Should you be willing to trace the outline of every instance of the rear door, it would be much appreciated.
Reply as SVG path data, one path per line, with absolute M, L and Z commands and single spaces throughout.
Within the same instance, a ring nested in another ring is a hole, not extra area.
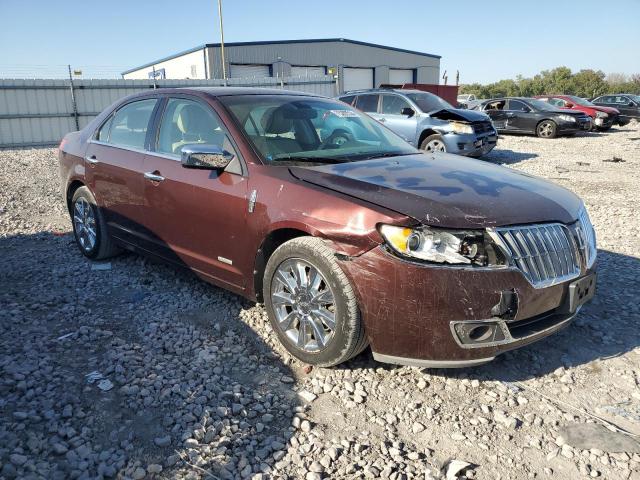
M 381 95 L 380 114 L 379 121 L 383 123 L 390 129 L 402 137 L 408 142 L 416 146 L 417 140 L 417 113 L 413 107 L 400 95 L 386 94 Z M 412 108 L 414 112 L 413 116 L 404 115 L 401 113 L 404 108 Z
M 158 102 L 157 98 L 135 100 L 119 108 L 103 123 L 88 146 L 85 158 L 86 168 L 86 180 L 98 203 L 101 207 L 111 234 L 135 245 L 142 234 L 142 206 L 144 202 L 142 190 L 142 182 L 143 164 L 149 140 L 148 136 L 150 120 Z
M 490 117 L 495 128 L 503 131 L 508 130 L 507 117 L 505 109 L 507 103 L 505 99 L 498 99 L 487 102 L 483 108 L 484 113 L 485 113 Z
M 221 171 L 183 168 L 180 160 L 183 147 L 196 144 L 216 145 L 233 154 L 238 165 L 243 165 L 235 145 L 222 121 L 211 105 L 198 98 L 186 96 L 170 96 L 164 105 L 152 153 L 145 158 L 143 179 L 144 211 L 144 221 L 150 235 L 147 239 L 148 249 L 168 260 L 191 269 L 223 284 L 245 288 L 242 272 L 237 267 L 240 257 L 246 254 L 248 237 L 246 233 L 247 198 L 248 179 L 246 175 Z

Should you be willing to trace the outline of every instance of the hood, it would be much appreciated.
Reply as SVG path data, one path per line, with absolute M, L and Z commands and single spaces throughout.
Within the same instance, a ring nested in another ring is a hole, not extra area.
M 595 106 L 589 106 L 586 108 L 590 108 L 594 110 L 603 112 L 609 114 L 617 114 L 621 113 L 615 108 L 611 107 L 607 107 L 594 105 Z
M 442 109 L 430 112 L 429 111 L 429 116 L 435 118 L 448 121 L 452 120 L 455 121 L 466 121 L 468 122 L 489 121 L 489 116 L 481 112 L 464 109 Z
M 298 179 L 354 197 L 408 216 L 426 225 L 454 228 L 472 228 L 546 222 L 570 223 L 576 220 L 582 203 L 578 197 L 562 187 L 518 171 L 481 161 L 450 154 L 416 154 L 412 155 L 312 167 L 291 167 L 290 172 Z

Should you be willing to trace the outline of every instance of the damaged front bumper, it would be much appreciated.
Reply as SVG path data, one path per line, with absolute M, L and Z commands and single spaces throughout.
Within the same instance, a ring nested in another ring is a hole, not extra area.
M 360 307 L 375 359 L 382 362 L 434 368 L 470 367 L 491 361 L 499 354 L 534 342 L 567 326 L 584 303 L 591 299 L 595 290 L 595 275 L 592 269 L 569 281 L 543 288 L 535 288 L 516 268 L 470 268 L 417 263 L 403 260 L 378 247 L 360 256 L 341 263 L 356 288 Z
M 443 135 L 443 140 L 447 148 L 447 152 L 455 154 L 474 157 L 478 157 L 489 153 L 496 147 L 498 137 L 497 132 L 495 132 L 484 135 L 447 133 Z

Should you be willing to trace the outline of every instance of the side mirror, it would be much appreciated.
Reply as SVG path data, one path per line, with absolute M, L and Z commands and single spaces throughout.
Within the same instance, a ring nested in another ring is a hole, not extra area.
M 410 107 L 405 107 L 401 109 L 401 114 L 406 116 L 411 117 L 415 115 L 415 111 Z
M 631 107 L 635 106 L 634 102 L 630 102 L 629 101 L 628 106 Z
M 224 150 L 219 145 L 197 144 L 184 146 L 182 150 L 181 163 L 184 168 L 219 170 L 225 169 L 234 158 L 234 154 Z
M 568 101 L 565 105 L 566 108 L 573 108 L 574 106 L 574 104 L 572 103 L 568 103 Z

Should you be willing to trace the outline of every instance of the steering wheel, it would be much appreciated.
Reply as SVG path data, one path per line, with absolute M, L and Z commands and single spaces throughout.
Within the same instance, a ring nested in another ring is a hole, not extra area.
M 345 130 L 340 129 L 335 131 L 323 141 L 319 148 L 320 150 L 329 149 L 333 149 L 338 148 L 343 145 L 349 142 L 353 141 L 353 137 L 351 133 L 350 133 Z

